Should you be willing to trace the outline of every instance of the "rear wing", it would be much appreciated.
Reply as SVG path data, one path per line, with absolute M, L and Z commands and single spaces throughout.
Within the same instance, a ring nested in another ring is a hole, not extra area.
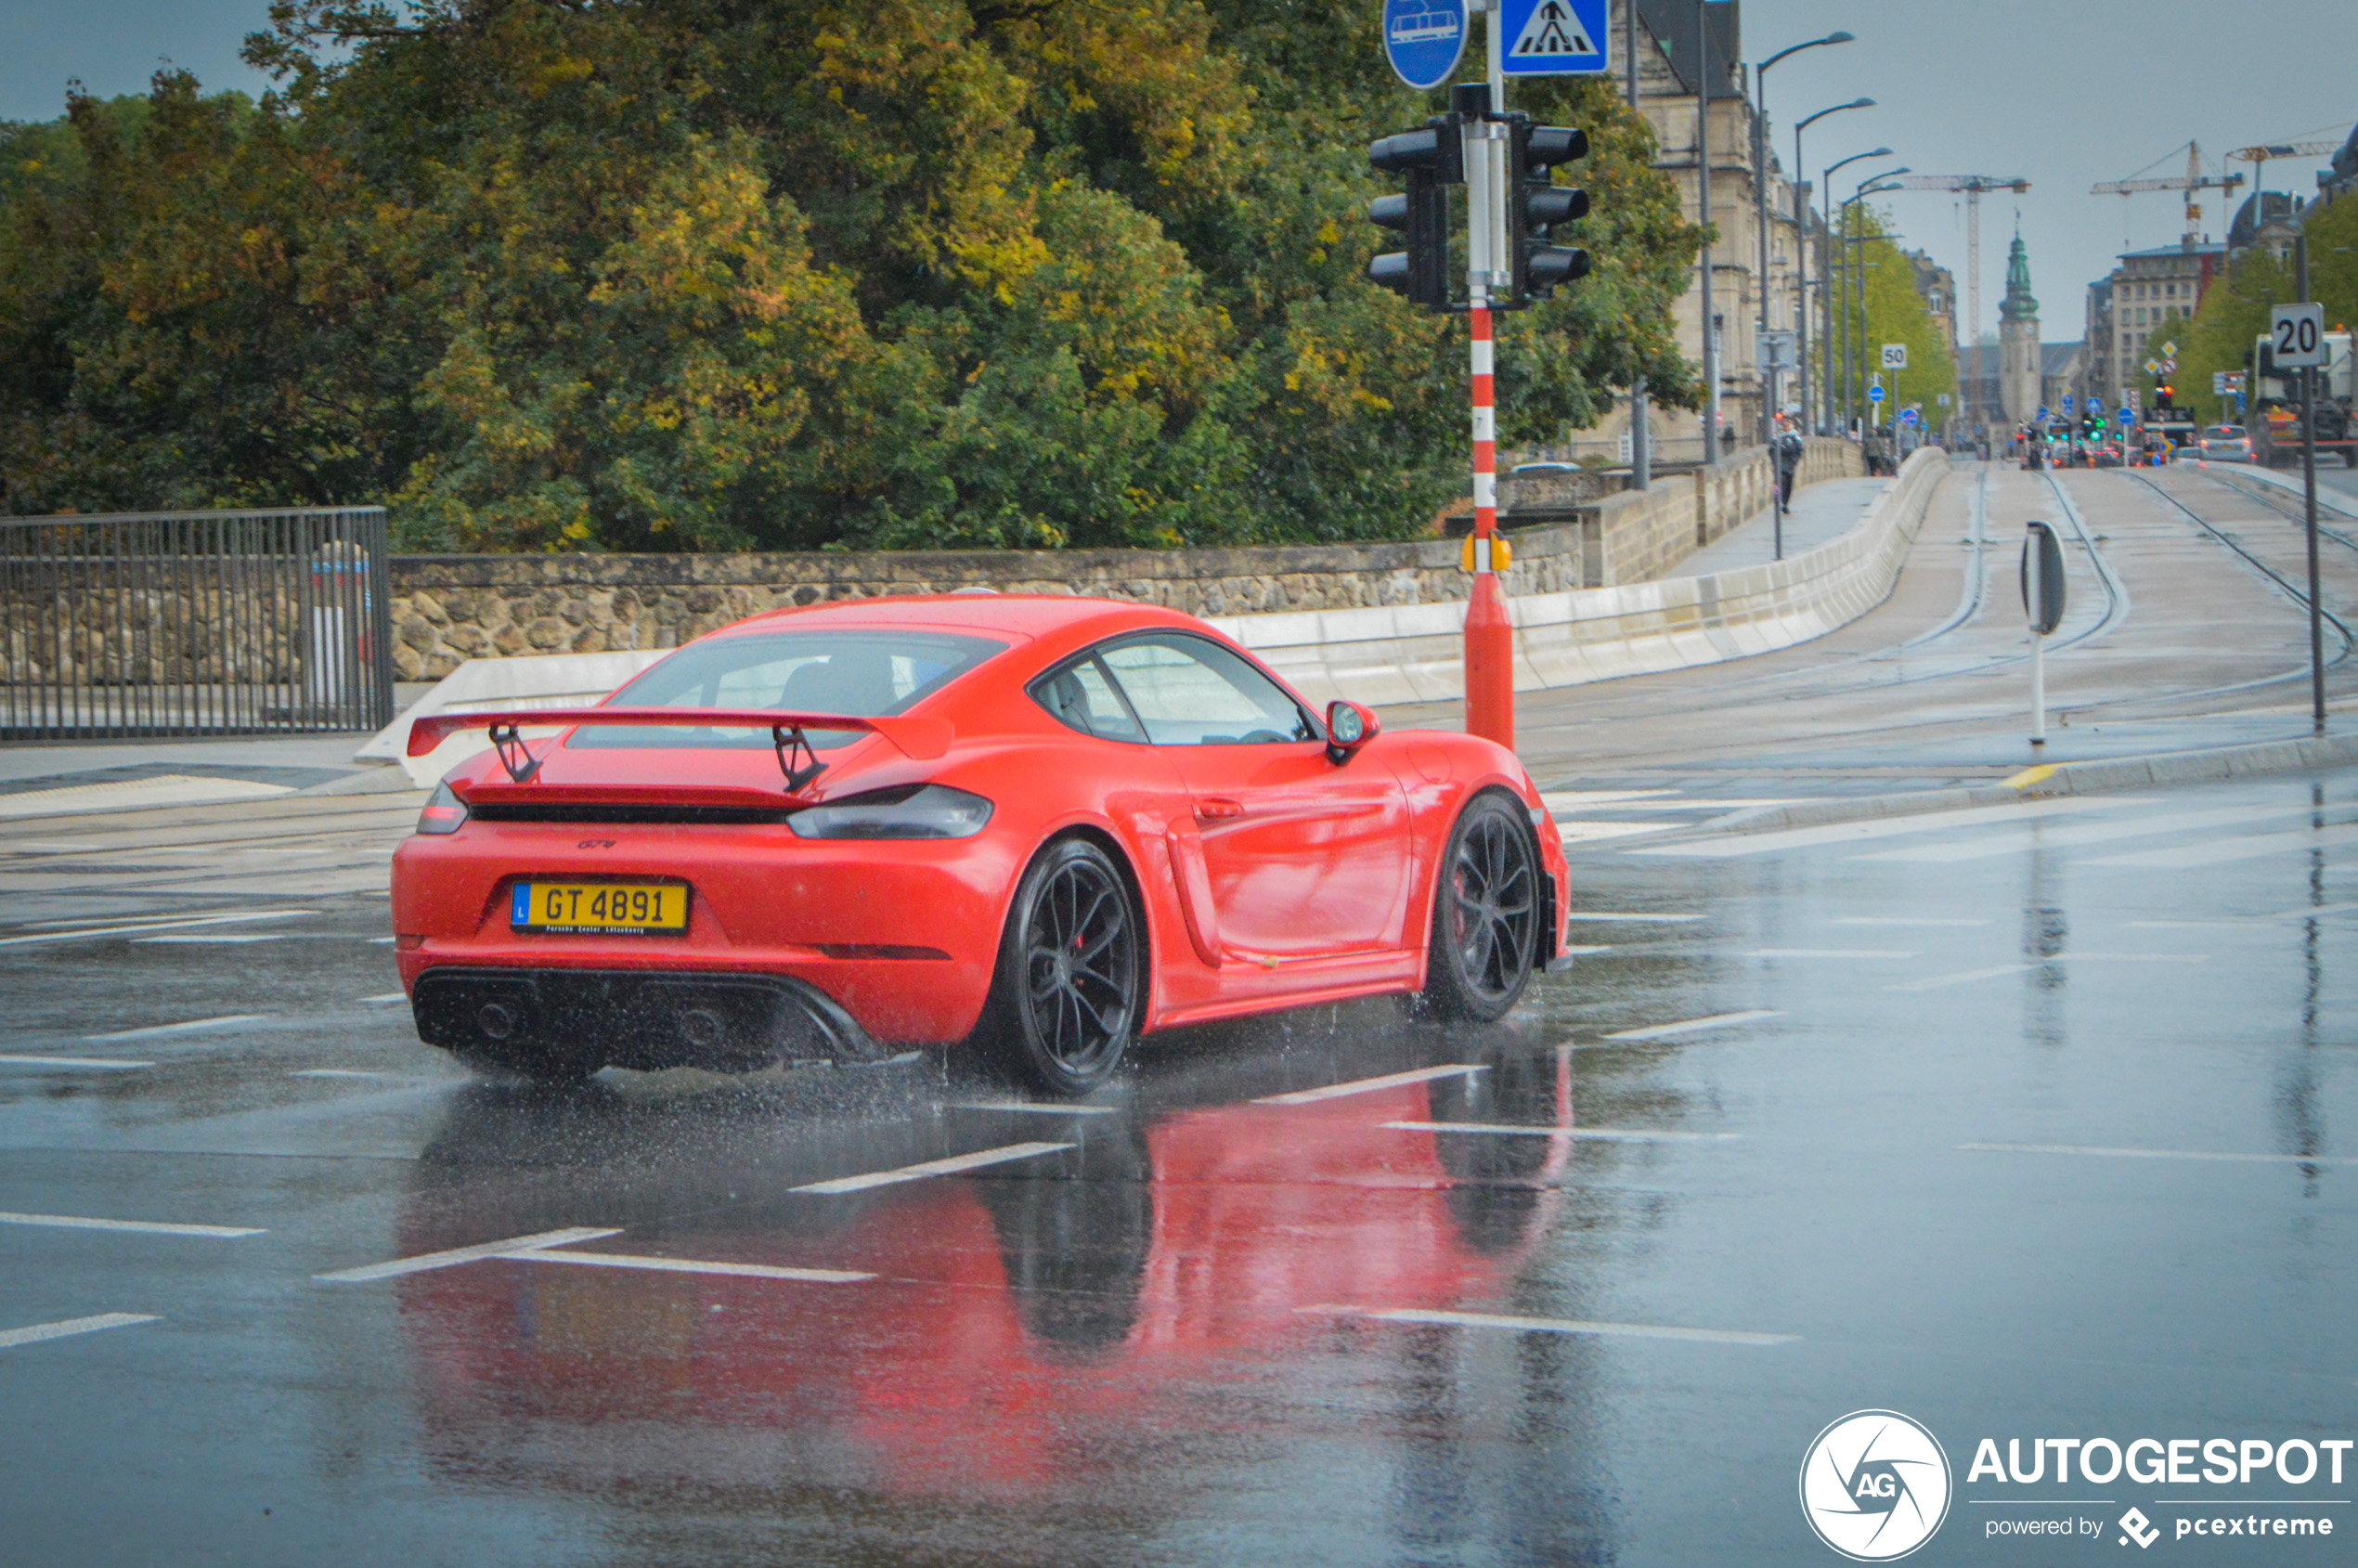
M 863 732 L 877 734 L 913 760 L 930 760 L 945 755 L 954 736 L 947 719 L 917 717 L 864 717 L 810 712 L 677 707 L 647 708 L 602 707 L 435 713 L 413 720 L 406 749 L 410 757 L 426 756 L 452 733 L 483 727 L 513 783 L 528 783 L 538 771 L 541 759 L 531 755 L 520 732 L 524 727 L 571 728 L 588 725 L 676 728 L 681 727 L 766 730 L 771 732 L 788 793 L 798 791 L 826 771 L 808 741 L 806 731 Z

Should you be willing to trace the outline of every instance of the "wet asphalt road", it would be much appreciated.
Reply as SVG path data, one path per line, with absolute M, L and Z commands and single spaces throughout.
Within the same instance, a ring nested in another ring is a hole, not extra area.
M 0 908 L 5 1053 L 0 1088 L 0 1560 L 11 1564 L 504 1563 L 1831 1563 L 1795 1500 L 1804 1447 L 1846 1411 L 1896 1408 L 1940 1437 L 1958 1500 L 1916 1562 L 2035 1563 L 2142 1558 L 2108 1523 L 2133 1504 L 2166 1532 L 2150 1550 L 2181 1562 L 2347 1562 L 2358 1479 L 2170 1486 L 1967 1481 L 1979 1439 L 2358 1437 L 2358 778 L 2343 773 L 1737 837 L 1669 824 L 1576 854 L 1577 940 L 1596 949 L 1493 1030 L 1421 1030 L 1385 1002 L 1151 1039 L 1118 1089 L 1077 1111 L 1034 1107 L 942 1064 L 745 1080 L 611 1074 L 580 1093 L 521 1093 L 475 1083 L 416 1041 L 395 991 L 382 899 L 352 893 L 215 901 L 214 912 L 310 911 L 254 921 L 32 940 L 188 906 L 122 888 L 87 910 L 16 896 Z M 2211 1509 L 2335 1520 L 2332 1539 L 2179 1541 L 2168 1532 Z M 1992 1538 L 1992 1520 L 2102 1518 L 2101 1537 Z M 8 1331 L 110 1314 L 148 1320 L 25 1343 Z M 224 1227 L 211 1235 L 19 1223 L 28 1216 Z M 928 1176 L 907 1167 L 976 1154 L 995 1162 Z

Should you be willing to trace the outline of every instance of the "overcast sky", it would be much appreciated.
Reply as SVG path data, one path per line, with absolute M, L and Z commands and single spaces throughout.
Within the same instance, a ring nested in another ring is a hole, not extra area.
M 1850 30 L 1859 41 L 1793 56 L 1768 74 L 1768 107 L 1781 158 L 1791 159 L 1791 123 L 1815 110 L 1864 94 L 1879 107 L 1823 119 L 1807 136 L 1807 171 L 1882 144 L 1919 173 L 2026 176 L 2032 190 L 1984 200 L 1983 326 L 1991 326 L 2017 207 L 2048 342 L 2080 336 L 2085 284 L 2107 271 L 2121 248 L 2173 243 L 2183 227 L 2182 201 L 2172 193 L 2096 198 L 2092 183 L 2128 177 L 2159 160 L 2154 175 L 2183 173 L 2183 157 L 2165 158 L 2193 137 L 2211 160 L 2237 146 L 2298 138 L 2339 140 L 2358 110 L 2358 10 L 2352 0 L 2276 0 L 2235 6 L 2192 0 L 1752 0 L 1744 6 L 1744 52 L 1750 59 L 1833 30 Z M 195 71 L 208 86 L 266 86 L 236 58 L 241 35 L 265 24 L 267 0 L 0 0 L 0 119 L 43 119 L 60 113 L 66 79 L 78 76 L 97 95 L 139 91 L 164 58 Z M 1963 273 L 1965 225 L 1960 200 L 1922 192 L 1892 199 L 1904 236 Z M 2268 164 L 2270 187 L 2313 193 L 2321 158 Z M 2226 226 L 2219 192 L 2205 192 L 2204 227 L 2216 237 Z M 1840 190 L 1885 163 L 1861 162 L 1835 176 Z

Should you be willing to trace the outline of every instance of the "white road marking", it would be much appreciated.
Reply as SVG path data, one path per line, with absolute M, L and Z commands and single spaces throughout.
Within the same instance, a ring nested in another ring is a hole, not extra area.
M 1597 806 L 1642 799 L 1651 799 L 1678 795 L 1674 789 L 1647 789 L 1642 790 L 1546 791 L 1541 794 L 1542 802 L 1551 811 L 1577 810 Z
M 511 1258 L 517 1254 L 622 1234 L 617 1228 L 574 1227 L 445 1251 L 314 1276 L 315 1280 L 336 1282 L 363 1282 L 437 1269 L 487 1259 Z
M 100 1330 L 162 1320 L 155 1315 L 111 1313 L 0 1331 L 0 1348 L 8 1348 Z
M 1992 922 L 1986 918 L 1956 918 L 1856 916 L 1833 918 L 1830 923 L 1834 925 L 1854 926 L 1934 927 L 1968 927 L 1987 926 Z
M 406 1002 L 409 999 L 403 991 L 371 995 L 357 999 L 361 1004 L 384 1004 Z
M 2029 964 L 2010 964 L 1943 975 L 1918 980 L 1887 985 L 1884 990 L 1898 992 L 1926 991 L 2028 971 L 2040 965 Z
M 952 1174 L 984 1167 L 1058 1152 L 1077 1147 L 1069 1143 L 1029 1142 L 895 1169 L 788 1187 L 789 1192 L 817 1195 L 836 1195 L 940 1175 Z
M 1845 960 L 1885 959 L 1911 959 L 1921 955 L 1916 951 L 1843 949 L 1799 949 L 1762 948 L 1738 954 L 1743 957 L 1761 959 L 1823 959 Z
M 1558 825 L 1560 841 L 1569 844 L 1600 841 L 1672 831 L 1675 824 L 1664 823 L 1642 823 L 1588 820 L 1560 820 Z
M 0 1224 L 61 1228 L 135 1232 L 148 1234 L 234 1238 L 267 1233 L 264 1229 L 191 1224 L 132 1221 L 85 1217 L 19 1213 L 0 1212 Z
M 1544 1332 L 1572 1335 L 1633 1337 L 1716 1343 L 1764 1346 L 1794 1342 L 1799 1336 L 1481 1313 L 1416 1309 L 1370 1309 L 1340 1305 L 1318 1305 L 1297 1308 L 1297 1313 L 1364 1317 L 1384 1322 L 1497 1328 L 1521 1332 Z
M 1962 1150 L 2157 1160 L 2179 1160 L 2198 1161 L 2343 1165 L 2358 1164 L 2358 1158 L 2272 1154 L 2177 1150 L 2015 1143 L 1975 1142 L 1958 1146 Z
M 949 1105 L 945 1108 L 976 1111 L 1055 1115 L 1118 1115 L 1121 1108 L 1102 1106 L 1067 1106 L 1024 1102 L 959 1102 Z
M 88 927 L 28 935 L 0 938 L 0 946 L 12 946 L 107 936 L 148 933 L 263 920 L 281 919 L 315 914 L 318 912 L 301 908 L 160 920 L 151 919 L 110 926 Z
M 1527 1124 L 1504 1124 L 1402 1121 L 1379 1124 L 1385 1129 L 1416 1132 L 1517 1135 L 1564 1136 L 1576 1140 L 1646 1143 L 1734 1141 L 1739 1135 L 1732 1134 L 1610 1129 L 1594 1127 L 1561 1127 Z
M 152 1026 L 84 1037 L 89 1043 L 122 1041 L 216 1030 L 264 1018 L 265 1015 L 227 1015 L 183 1022 Z
M 1692 923 L 1702 921 L 1705 916 L 1696 914 L 1654 914 L 1611 912 L 1573 912 L 1567 918 L 1573 922 L 1666 923 Z
M 133 942 L 143 944 L 202 945 L 233 945 L 269 942 L 286 939 L 280 934 L 223 934 L 219 935 L 179 934 L 132 938 Z
M 367 939 L 371 945 L 393 945 L 398 938 L 389 936 Z
M 1629 801 L 1618 805 L 1613 809 L 1636 811 L 1731 810 L 1759 809 L 1798 803 L 1799 797 L 1717 798 L 1706 797 L 1691 797 L 1678 800 L 1661 800 Z
M 1885 991 L 1926 991 L 2027 971 L 2049 965 L 2092 962 L 2109 963 L 2190 964 L 2210 961 L 2208 953 L 2134 953 L 2094 952 L 2075 952 L 2056 954 L 2042 959 L 1940 976 L 1922 980 L 1885 986 Z
M 1739 1026 L 1745 1023 L 1781 1016 L 1781 1010 L 1750 1010 L 1710 1016 L 1665 1024 L 1625 1030 L 1606 1035 L 1606 1041 L 1643 1041 L 1663 1039 Z
M 1469 1075 L 1485 1070 L 1485 1067 L 1476 1064 L 1455 1064 L 1406 1071 L 1259 1098 L 1251 1103 L 1276 1106 L 1291 1106 L 1315 1103 L 1449 1077 Z
M 1559 956 L 1590 955 L 1613 951 L 1611 944 L 1604 945 L 1568 945 L 1560 950 Z
M 356 1069 L 299 1069 L 289 1074 L 293 1077 L 372 1080 L 395 1077 L 400 1075 L 379 1071 Z
M 105 1070 L 126 1070 L 151 1068 L 156 1064 L 148 1061 L 19 1054 L 0 1054 L 0 1065 L 41 1066 Z
M 2358 842 L 2358 824 L 2345 824 L 2319 830 L 2288 832 L 2233 837 L 2209 843 L 2090 859 L 2083 864 L 2162 869 L 2199 867 L 2277 854 Z
M 2314 808 L 2307 804 L 2227 808 L 2147 815 L 2121 821 L 1975 836 L 1962 841 L 1892 849 L 1853 858 L 1863 860 L 1944 863 L 1986 859 L 2039 849 L 2064 848 L 2144 836 L 2193 832 L 2306 813 Z
M 1760 835 L 1732 835 L 1626 851 L 1632 854 L 1716 858 L 1728 858 L 1931 832 L 1990 823 L 2007 823 L 2063 813 L 2106 810 L 2147 803 L 2148 797 L 2069 797 L 1863 820 Z
M 690 1260 L 654 1256 L 567 1251 L 538 1249 L 514 1255 L 513 1261 L 704 1275 L 728 1276 L 820 1283 L 848 1283 L 874 1279 L 874 1273 Z

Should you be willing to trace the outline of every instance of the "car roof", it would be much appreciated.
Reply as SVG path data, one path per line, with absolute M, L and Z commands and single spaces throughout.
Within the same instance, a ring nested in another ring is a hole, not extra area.
M 765 612 L 724 628 L 724 633 L 839 627 L 921 627 L 995 632 L 1040 639 L 1077 630 L 1103 636 L 1136 626 L 1198 626 L 1194 618 L 1182 613 L 1129 601 L 1067 595 L 913 594 L 833 601 Z

